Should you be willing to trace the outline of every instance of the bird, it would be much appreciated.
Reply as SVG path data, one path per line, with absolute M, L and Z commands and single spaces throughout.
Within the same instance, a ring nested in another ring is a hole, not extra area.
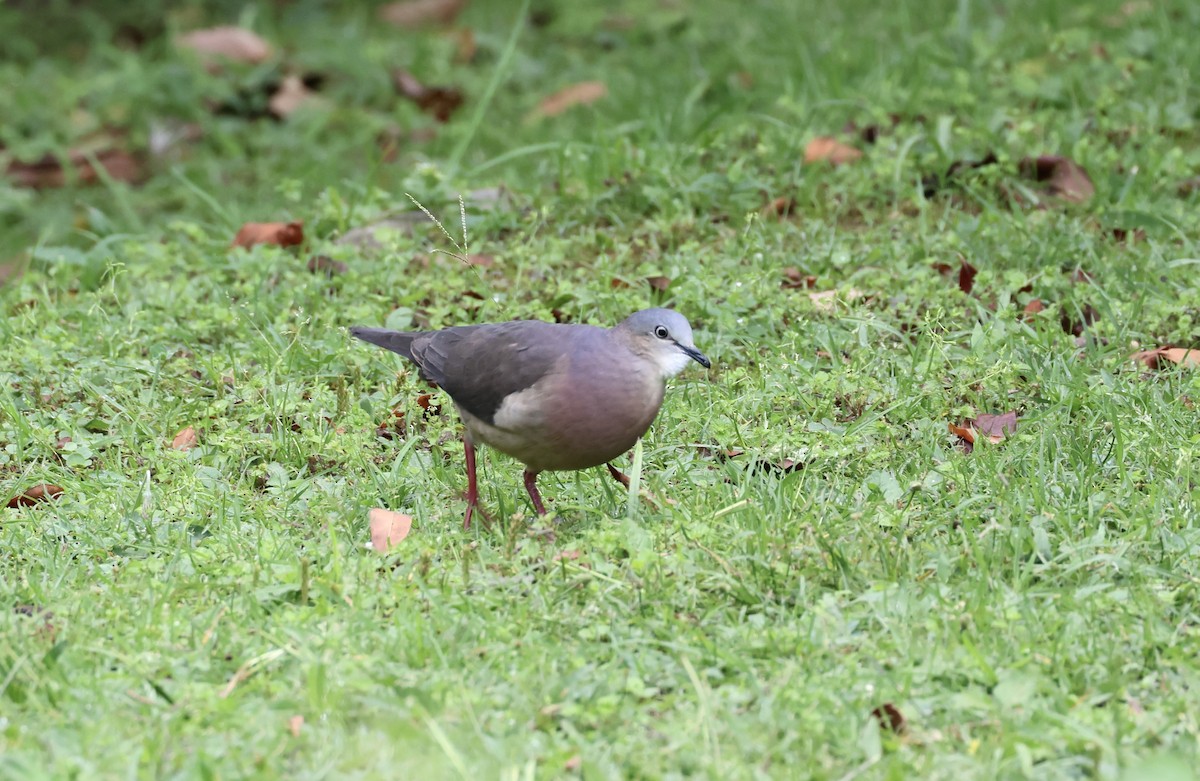
M 610 462 L 630 449 L 649 428 L 661 407 L 666 381 L 695 361 L 708 370 L 712 362 L 695 346 L 691 325 L 683 315 L 671 309 L 653 308 L 635 312 L 611 328 L 580 324 L 562 324 L 531 320 L 448 327 L 440 330 L 407 332 L 357 326 L 349 330 L 354 337 L 399 354 L 416 365 L 420 377 L 449 394 L 464 424 L 463 440 L 468 484 L 463 528 L 468 530 L 476 507 L 488 519 L 479 502 L 475 457 L 478 444 L 487 445 L 524 463 L 524 485 L 538 515 L 547 513 L 536 483 L 540 472 L 578 470 L 605 465 L 612 477 L 628 487 L 629 479 Z

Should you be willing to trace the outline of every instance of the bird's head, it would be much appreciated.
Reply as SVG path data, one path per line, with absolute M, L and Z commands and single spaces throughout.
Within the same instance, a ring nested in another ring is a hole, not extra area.
M 711 366 L 709 359 L 695 347 L 691 326 L 685 317 L 677 312 L 669 309 L 656 308 L 635 312 L 615 327 L 627 340 L 631 347 L 656 365 L 663 377 L 674 376 L 684 369 L 690 360 L 694 360 L 706 368 Z

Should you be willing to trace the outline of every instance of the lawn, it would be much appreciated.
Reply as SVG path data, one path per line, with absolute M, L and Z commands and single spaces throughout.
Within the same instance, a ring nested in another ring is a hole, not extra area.
M 71 3 L 0 5 L 0 503 L 0 601 L 0 779 L 539 779 L 1194 779 L 1200 753 L 1200 352 L 1200 170 L 1200 5 L 1182 0 L 958 2 L 663 0 L 469 2 L 454 19 L 398 28 L 367 3 Z M 483 454 L 480 493 L 496 523 L 463 531 L 465 466 L 453 407 L 399 358 L 349 338 L 349 325 L 420 328 L 524 318 L 608 324 L 649 305 L 685 313 L 713 369 L 693 365 L 669 383 L 662 412 L 631 458 L 656 505 L 631 496 L 600 469 L 541 476 L 551 516 L 534 515 L 514 460 Z M 240 26 L 271 46 L 251 62 L 205 59 L 178 36 L 218 25 Z M 373 507 L 411 515 L 412 533 L 384 553 L 367 547 Z M 245 222 L 302 222 L 303 240 L 230 248 Z

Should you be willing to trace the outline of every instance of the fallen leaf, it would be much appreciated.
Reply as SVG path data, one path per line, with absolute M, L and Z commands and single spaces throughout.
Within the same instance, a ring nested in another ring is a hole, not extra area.
M 54 612 L 40 606 L 31 604 L 17 604 L 12 608 L 15 614 L 35 619 L 41 619 L 42 623 L 36 629 L 34 634 L 47 642 L 53 642 L 57 634 L 57 627 L 54 622 L 55 616 Z
M 265 61 L 271 54 L 271 46 L 263 38 L 248 30 L 233 26 L 219 26 L 190 32 L 178 36 L 175 40 L 177 46 L 194 51 L 207 63 L 212 64 L 219 59 L 255 64 Z
M 338 276 L 344 274 L 348 271 L 348 267 L 346 263 L 335 260 L 325 255 L 316 255 L 311 257 L 307 264 L 307 270 L 312 273 L 323 273 L 328 277 Z
M 552 560 L 557 561 L 568 560 L 572 561 L 580 559 L 581 551 L 572 549 L 574 550 L 567 550 L 557 553 Z
M 572 85 L 562 89 L 544 98 L 531 113 L 530 118 L 544 118 L 557 116 L 576 106 L 592 104 L 605 97 L 608 93 L 607 85 L 600 81 L 588 81 Z
M 145 177 L 142 164 L 136 156 L 122 149 L 110 148 L 89 153 L 82 151 L 69 151 L 64 162 L 55 156 L 48 154 L 31 163 L 14 160 L 9 162 L 5 173 L 19 186 L 34 189 L 60 188 L 67 184 L 90 185 L 102 181 L 105 176 L 116 181 L 131 183 L 141 182 Z M 104 172 L 102 177 L 95 164 Z
M 194 428 L 189 426 L 179 431 L 173 439 L 171 445 L 172 449 L 180 451 L 186 451 L 196 446 L 198 439 L 197 433 Z
M 804 159 L 806 163 L 828 162 L 834 165 L 839 165 L 855 161 L 862 157 L 862 152 L 855 148 L 830 137 L 816 137 L 809 142 L 805 148 Z
M 469 266 L 485 268 L 491 268 L 495 266 L 496 261 L 494 255 L 486 254 L 468 254 L 465 262 Z
M 369 513 L 370 545 L 376 552 L 384 553 L 407 537 L 411 530 L 412 520 L 411 516 L 381 508 L 372 508 Z
M 466 5 L 467 0 L 406 0 L 383 5 L 378 10 L 378 15 L 381 20 L 399 27 L 414 28 L 433 24 L 450 25 Z
M 962 449 L 968 454 L 973 451 L 975 436 L 973 429 L 970 427 L 969 422 L 964 422 L 963 426 L 952 423 L 948 424 L 949 432 L 958 437 L 961 441 Z
M 1045 310 L 1045 306 L 1041 300 L 1035 298 L 1028 302 L 1023 309 L 1023 313 L 1027 315 L 1037 314 Z
M 246 223 L 239 230 L 232 243 L 230 248 L 243 247 L 247 248 L 259 244 L 271 244 L 283 247 L 295 246 L 303 243 L 303 221 L 294 221 L 289 223 L 278 222 L 266 223 Z
M 958 275 L 958 284 L 960 289 L 963 293 L 968 295 L 972 292 L 975 278 L 978 272 L 976 268 L 965 260 L 962 259 Z
M 778 196 L 768 203 L 761 209 L 761 213 L 765 216 L 772 216 L 781 218 L 789 216 L 793 213 L 796 205 L 793 198 L 785 196 Z
M 665 292 L 669 287 L 671 283 L 671 279 L 664 276 L 652 276 L 646 278 L 646 281 L 652 290 L 660 292 Z
M 1015 433 L 1017 426 L 1017 414 L 1014 410 L 1006 413 L 998 414 L 983 413 L 977 416 L 973 423 L 973 427 L 980 433 L 988 437 L 989 441 L 995 444 L 1000 442 L 1008 435 Z
M 1060 323 L 1064 331 L 1078 337 L 1082 335 L 1084 330 L 1099 319 L 1099 314 L 1097 310 L 1089 304 L 1085 304 L 1079 311 L 1079 319 L 1073 319 L 1065 310 L 1060 319 Z
M 610 287 L 613 289 L 629 288 L 630 284 L 626 281 L 622 279 L 617 277 L 613 277 L 610 281 Z
M 1130 356 L 1131 360 L 1141 363 L 1153 370 L 1164 368 L 1164 361 L 1186 368 L 1200 368 L 1200 349 L 1192 349 L 1165 347 L 1161 347 L 1156 349 L 1137 352 Z
M 43 483 L 34 485 L 28 488 L 22 493 L 12 497 L 7 503 L 8 508 L 26 507 L 51 500 L 61 495 L 65 490 L 61 487 L 56 485 Z
M 907 730 L 907 723 L 905 718 L 898 708 L 890 701 L 873 709 L 871 714 L 879 723 L 881 729 L 896 734 L 904 734 Z
M 290 74 L 283 77 L 275 91 L 267 102 L 271 113 L 278 118 L 285 118 L 295 112 L 313 99 L 315 93 L 309 90 L 301 76 L 294 74 Z
M 456 44 L 456 49 L 455 58 L 456 62 L 466 64 L 473 62 L 477 53 L 477 48 L 476 39 L 473 30 L 469 28 L 462 28 L 455 33 L 454 37 Z
M 941 175 L 935 174 L 926 175 L 922 180 L 924 198 L 930 198 L 940 190 L 944 188 L 963 172 L 975 170 L 993 165 L 998 162 L 998 158 L 993 151 L 989 151 L 983 158 L 976 160 L 957 160 L 952 162 L 945 173 Z
M 582 757 L 578 753 L 565 760 L 563 767 L 567 772 L 577 772 L 582 766 Z
M 395 70 L 392 74 L 394 86 L 400 95 L 416 103 L 422 111 L 433 116 L 440 122 L 445 123 L 464 101 L 464 95 L 460 90 L 450 87 L 432 87 L 424 85 L 412 74 L 403 70 Z
M 783 270 L 784 281 L 780 284 L 782 289 L 812 289 L 817 284 L 817 277 L 814 275 L 803 275 L 797 267 L 788 267 Z
M 426 418 L 440 416 L 442 411 L 441 406 L 431 402 L 432 394 L 419 394 L 416 400 L 417 404 L 423 411 L 423 416 Z
M 848 303 L 862 296 L 861 292 L 852 288 L 845 291 L 840 291 L 836 289 L 808 293 L 809 298 L 818 310 L 824 312 L 832 312 L 836 310 L 839 294 L 846 303 Z
M 1048 195 L 1071 203 L 1084 203 L 1095 194 L 1095 188 L 1086 171 L 1070 158 L 1054 155 L 1045 155 L 1034 158 L 1024 158 L 1018 166 L 1022 175 L 1037 182 L 1045 184 L 1044 192 Z
M 419 226 L 432 224 L 428 215 L 417 209 L 390 215 L 368 224 L 351 229 L 334 242 L 339 245 L 352 245 L 365 250 L 377 250 L 385 248 L 385 240 L 390 232 L 400 236 L 410 236 L 415 234 Z
M 304 716 L 298 714 L 289 718 L 288 723 L 288 730 L 293 737 L 299 737 L 303 726 L 305 722 Z

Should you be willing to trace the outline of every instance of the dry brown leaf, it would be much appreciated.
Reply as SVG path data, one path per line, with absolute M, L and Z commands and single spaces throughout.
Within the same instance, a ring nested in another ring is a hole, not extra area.
M 1035 298 L 1028 302 L 1023 309 L 1023 313 L 1027 315 L 1037 314 L 1045 310 L 1045 306 L 1040 299 Z
M 984 435 L 994 444 L 999 443 L 1007 436 L 1015 433 L 1017 426 L 1017 414 L 1014 410 L 1006 413 L 998 414 L 983 413 L 977 416 L 973 423 L 973 427 L 980 433 Z
M 312 273 L 323 273 L 328 277 L 332 277 L 344 274 L 348 271 L 348 267 L 346 263 L 336 260 L 325 255 L 317 255 L 310 258 L 307 264 L 307 270 Z
M 975 439 L 975 433 L 968 421 L 961 425 L 957 425 L 953 423 L 948 423 L 948 428 L 950 433 L 958 437 L 961 441 L 962 449 L 967 453 L 972 453 Z
M 1055 155 L 1044 155 L 1034 158 L 1026 158 L 1021 161 L 1019 169 L 1023 176 L 1045 184 L 1045 194 L 1071 203 L 1083 203 L 1092 198 L 1096 190 L 1086 171 L 1078 164 L 1069 158 Z
M 417 405 L 423 410 L 423 417 L 428 418 L 441 415 L 442 409 L 440 405 L 432 403 L 432 394 L 419 394 L 416 400 Z
M 809 142 L 805 148 L 804 159 L 806 163 L 828 162 L 834 165 L 839 165 L 855 161 L 862 157 L 862 152 L 856 148 L 841 142 L 831 137 L 816 137 Z
M 895 734 L 904 734 L 907 730 L 907 721 L 899 709 L 891 701 L 872 709 L 871 714 L 879 723 L 881 730 L 889 731 Z
M 839 297 L 847 303 L 853 301 L 862 296 L 862 292 L 852 288 L 845 291 L 840 291 L 836 289 L 808 293 L 809 298 L 818 310 L 824 312 L 832 312 L 836 310 Z
M 187 451 L 194 447 L 198 442 L 198 438 L 197 433 L 194 428 L 189 426 L 179 431 L 173 439 L 171 445 L 172 449 L 180 451 Z
M 473 62 L 477 53 L 477 48 L 476 39 L 473 30 L 469 28 L 463 28 L 454 33 L 454 39 L 456 43 L 456 49 L 455 58 L 456 62 L 466 64 Z
M 102 176 L 93 164 L 93 158 L 107 177 L 117 181 L 135 183 L 144 180 L 144 169 L 138 157 L 122 149 L 111 148 L 97 151 L 91 154 L 81 151 L 72 151 L 67 154 L 66 165 L 72 171 L 69 176 L 59 158 L 48 154 L 31 163 L 14 160 L 9 162 L 6 173 L 18 186 L 36 189 L 58 188 L 72 182 L 82 185 L 90 185 L 102 180 Z
M 761 209 L 761 213 L 765 216 L 781 218 L 791 216 L 795 209 L 796 205 L 794 198 L 786 196 L 779 196 L 770 201 Z
M 51 500 L 61 495 L 65 490 L 61 487 L 56 485 L 43 483 L 34 485 L 28 488 L 23 492 L 9 499 L 6 507 L 13 508 L 26 507 Z
M 288 723 L 288 730 L 293 737 L 299 737 L 303 726 L 305 722 L 304 716 L 298 714 L 289 718 Z
M 572 85 L 562 89 L 544 98 L 531 113 L 530 118 L 541 118 L 557 116 L 576 106 L 592 104 L 605 97 L 608 93 L 607 85 L 600 81 L 588 81 Z
M 797 267 L 788 267 L 783 270 L 784 281 L 780 284 L 783 289 L 812 289 L 818 281 L 815 275 L 803 275 Z
M 978 160 L 957 160 L 952 162 L 944 174 L 929 174 L 922 178 L 923 194 L 925 198 L 931 198 L 940 190 L 944 188 L 963 172 L 975 170 L 993 165 L 998 162 L 998 158 L 993 151 L 989 151 L 984 157 Z
M 664 276 L 652 276 L 646 278 L 646 281 L 652 290 L 659 292 L 665 292 L 669 287 L 671 283 L 671 279 Z
M 580 550 L 573 549 L 571 550 L 565 550 L 558 553 L 553 557 L 552 561 L 557 561 L 568 560 L 573 561 L 579 559 L 581 554 Z
M 285 118 L 313 99 L 314 93 L 308 89 L 300 75 L 290 74 L 283 77 L 276 90 L 269 100 L 268 106 L 272 114 L 279 118 Z
M 381 508 L 372 508 L 369 513 L 369 525 L 371 546 L 376 552 L 384 553 L 405 539 L 411 531 L 412 520 L 411 516 Z
M 255 64 L 265 61 L 271 54 L 271 46 L 263 38 L 248 30 L 233 26 L 220 26 L 188 32 L 176 38 L 176 46 L 194 51 L 210 64 L 221 58 L 233 61 Z
M 1078 310 L 1079 319 L 1075 319 L 1065 310 L 1060 319 L 1060 324 L 1065 332 L 1078 337 L 1082 336 L 1085 329 L 1099 319 L 1099 312 L 1090 304 L 1085 304 L 1082 308 Z
M 433 87 L 424 85 L 411 73 L 399 69 L 392 72 L 393 82 L 398 94 L 416 103 L 423 112 L 431 115 L 444 124 L 464 102 L 464 94 L 454 87 Z
M 578 753 L 565 760 L 563 767 L 566 772 L 577 772 L 582 766 L 582 757 Z
M 958 284 L 960 289 L 963 293 L 968 295 L 972 292 L 975 278 L 978 272 L 977 268 L 966 261 L 962 259 L 958 275 Z
M 294 221 L 289 223 L 278 222 L 264 223 L 246 223 L 239 230 L 232 243 L 230 248 L 243 247 L 248 248 L 258 244 L 270 244 L 286 247 L 299 245 L 303 243 L 303 221 Z
M 1200 368 L 1200 349 L 1192 349 L 1165 347 L 1161 347 L 1156 349 L 1137 352 L 1131 356 L 1131 360 L 1141 363 L 1153 370 L 1164 368 L 1164 361 L 1186 368 Z
M 467 0 L 406 0 L 402 2 L 393 2 L 380 7 L 377 12 L 381 20 L 399 27 L 412 28 L 435 24 L 450 25 L 466 5 Z

